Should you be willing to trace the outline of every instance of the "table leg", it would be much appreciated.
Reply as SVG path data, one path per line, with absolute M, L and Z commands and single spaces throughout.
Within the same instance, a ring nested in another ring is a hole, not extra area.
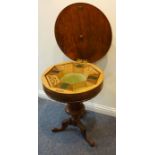
M 52 130 L 53 132 L 57 132 L 65 130 L 71 122 L 71 118 L 67 119 L 62 122 L 62 124 L 60 128 L 53 128 Z
M 81 123 L 80 118 L 84 115 L 86 111 L 85 112 L 85 108 L 82 102 L 77 102 L 79 103 L 69 103 L 66 108 L 66 109 L 69 115 L 70 113 L 71 117 L 63 121 L 60 128 L 56 128 L 52 129 L 53 132 L 57 132 L 65 130 L 68 126 L 68 125 L 72 125 L 78 127 L 80 129 L 81 133 L 88 144 L 93 147 L 94 145 L 95 147 L 95 142 L 88 137 L 87 133 L 86 128 L 82 122 Z
M 80 120 L 77 124 L 77 127 L 79 127 L 82 135 L 83 135 L 84 139 L 88 142 L 89 145 L 93 147 L 94 145 L 95 147 L 95 142 L 88 137 L 87 133 L 86 128 L 82 123 Z

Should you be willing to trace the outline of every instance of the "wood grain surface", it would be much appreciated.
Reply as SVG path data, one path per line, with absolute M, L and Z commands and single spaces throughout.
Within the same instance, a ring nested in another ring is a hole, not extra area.
M 89 4 L 83 3 L 76 3 L 68 6 L 64 9 L 62 11 L 57 18 L 55 26 L 55 34 L 57 42 L 59 46 L 65 55 L 74 60 L 81 59 L 86 60 L 89 62 L 95 62 L 105 56 L 109 49 L 111 44 L 112 37 L 112 33 L 109 21 L 108 20 L 104 14 L 97 8 Z

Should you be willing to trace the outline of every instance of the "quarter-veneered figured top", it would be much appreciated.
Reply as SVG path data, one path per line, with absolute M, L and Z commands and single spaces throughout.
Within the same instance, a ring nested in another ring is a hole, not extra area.
M 55 28 L 55 34 L 57 42 L 64 54 L 73 60 L 81 59 L 86 60 L 89 62 L 94 62 L 105 56 L 105 55 L 109 49 L 111 44 L 112 36 L 111 28 L 108 20 L 104 14 L 97 8 L 89 4 L 83 3 L 76 3 L 66 7 L 59 15 L 56 21 Z

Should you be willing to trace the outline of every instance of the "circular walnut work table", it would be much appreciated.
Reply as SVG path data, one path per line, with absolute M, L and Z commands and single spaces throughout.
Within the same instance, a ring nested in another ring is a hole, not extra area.
M 84 104 L 81 102 L 88 100 L 92 98 L 98 94 L 102 88 L 103 80 L 103 74 L 101 70 L 94 65 L 89 63 L 71 62 L 67 62 L 69 63 L 60 64 L 49 68 L 44 74 L 42 78 L 44 90 L 48 96 L 55 100 L 67 103 L 66 110 L 66 112 L 70 114 L 72 118 L 66 119 L 68 120 L 63 121 L 61 128 L 55 128 L 52 130 L 56 132 L 64 130 L 68 125 L 74 125 L 80 128 L 81 131 L 84 137 L 91 146 L 95 146 L 95 143 L 88 138 L 86 134 L 86 129 L 80 120 L 80 118 L 84 115 L 85 111 Z
M 58 64 L 48 68 L 44 73 L 42 77 L 43 88 L 46 94 L 51 98 L 57 101 L 61 102 L 66 103 L 66 111 L 71 117 L 63 121 L 61 127 L 52 129 L 53 133 L 54 132 L 62 131 L 66 129 L 68 125 L 73 125 L 78 127 L 86 141 L 91 145 L 89 146 L 95 146 L 95 142 L 87 136 L 86 128 L 82 122 L 81 122 L 80 118 L 84 116 L 85 112 L 85 108 L 83 102 L 88 100 L 94 97 L 101 91 L 103 84 L 104 78 L 102 70 L 97 67 L 97 66 L 92 64 L 92 62 L 95 62 L 103 57 L 107 52 L 110 46 L 112 37 L 110 25 L 106 17 L 100 10 L 93 6 L 88 4 L 82 3 L 77 3 L 69 6 L 64 9 L 59 15 L 56 21 L 55 28 L 55 32 L 56 40 L 60 48 L 66 56 L 74 60 L 82 59 L 78 61 L 69 62 Z M 82 60 L 88 60 L 86 61 Z

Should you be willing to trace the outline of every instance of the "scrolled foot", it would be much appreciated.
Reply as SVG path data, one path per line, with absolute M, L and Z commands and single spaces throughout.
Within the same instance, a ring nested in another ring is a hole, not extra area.
M 88 137 L 85 126 L 81 123 L 83 122 L 78 122 L 77 126 L 80 128 L 81 133 L 86 141 L 87 141 L 90 146 L 93 147 L 96 145 L 95 142 Z
M 63 121 L 61 127 L 59 128 L 54 128 L 53 127 L 52 132 L 59 132 L 65 130 L 67 128 L 71 121 L 71 119 L 67 119 Z
M 63 131 L 63 129 L 61 128 L 53 128 L 52 130 L 51 128 L 52 132 L 56 132 Z

